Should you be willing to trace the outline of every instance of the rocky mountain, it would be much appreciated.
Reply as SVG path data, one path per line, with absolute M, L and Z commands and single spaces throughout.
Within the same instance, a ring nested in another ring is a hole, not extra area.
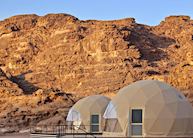
M 80 98 L 88 95 L 99 94 L 107 95 L 111 97 L 121 88 L 135 81 L 145 79 L 154 79 L 164 81 L 181 90 L 193 104 L 193 21 L 187 16 L 174 16 L 168 17 L 157 26 L 150 26 L 137 23 L 134 18 L 129 18 L 118 20 L 107 21 L 87 20 L 80 20 L 73 16 L 65 14 L 50 14 L 45 16 L 29 15 L 22 15 L 16 16 L 0 21 L 0 96 L 0 101 L 1 105 L 0 110 L 0 131 L 3 132 L 19 131 L 32 125 L 40 124 L 59 123 L 64 123 L 64 119 L 69 108 Z

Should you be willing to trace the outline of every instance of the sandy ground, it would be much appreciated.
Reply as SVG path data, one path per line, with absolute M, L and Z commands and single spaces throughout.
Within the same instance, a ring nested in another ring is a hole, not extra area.
M 28 133 L 24 133 L 26 134 L 8 134 L 4 136 L 1 136 L 0 134 L 0 138 L 30 138 L 30 134 Z

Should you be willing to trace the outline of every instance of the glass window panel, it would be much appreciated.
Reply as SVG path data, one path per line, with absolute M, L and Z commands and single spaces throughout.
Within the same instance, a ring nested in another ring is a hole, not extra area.
M 91 125 L 91 132 L 99 132 L 99 125 Z
M 94 124 L 99 124 L 99 115 L 92 115 L 91 118 L 91 123 Z
M 138 136 L 142 135 L 142 125 L 132 125 L 131 131 L 132 129 L 132 135 L 135 136 L 135 135 Z
M 140 109 L 133 109 L 132 112 L 132 123 L 142 123 L 142 110 Z

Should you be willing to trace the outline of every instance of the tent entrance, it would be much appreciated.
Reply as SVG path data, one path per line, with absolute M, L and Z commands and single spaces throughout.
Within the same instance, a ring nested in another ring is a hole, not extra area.
M 130 113 L 129 111 L 129 115 L 128 130 L 128 136 L 135 137 L 139 137 L 143 135 L 143 110 L 141 109 L 131 109 Z

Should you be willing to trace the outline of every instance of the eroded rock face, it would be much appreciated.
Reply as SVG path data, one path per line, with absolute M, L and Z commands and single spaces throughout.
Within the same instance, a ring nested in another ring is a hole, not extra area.
M 0 110 L 0 134 L 2 133 L 17 132 L 23 129 L 29 129 L 29 127 L 38 125 L 59 124 L 63 124 L 67 115 L 69 108 L 73 105 L 76 98 L 69 94 L 56 90 L 51 89 L 49 90 L 45 90 L 39 89 L 31 95 L 25 95 L 23 94 L 15 96 L 16 95 L 6 95 L 6 93 L 4 93 L 5 96 L 0 98 L 1 105 Z M 42 122 L 44 122 L 50 119 L 50 121 L 47 121 L 46 124 Z
M 101 21 L 91 20 L 85 21 L 79 20 L 75 17 L 65 14 L 50 14 L 45 16 L 29 15 L 22 15 L 12 17 L 0 22 L 0 66 L 4 72 L 3 77 L 11 85 L 0 86 L 2 96 L 5 92 L 13 93 L 7 96 L 4 103 L 7 108 L 1 108 L 0 122 L 4 128 L 6 124 L 22 124 L 20 128 L 32 124 L 44 124 L 57 117 L 59 124 L 66 114 L 59 115 L 56 109 L 62 110 L 70 107 L 73 103 L 70 98 L 64 99 L 66 92 L 73 94 L 72 98 L 75 102 L 78 97 L 83 97 L 88 95 L 99 94 L 110 96 L 114 95 L 119 89 L 135 81 L 145 79 L 157 79 L 168 83 L 184 92 L 191 102 L 193 94 L 193 20 L 186 16 L 174 16 L 168 17 L 157 26 L 149 26 L 136 23 L 134 18 L 111 21 Z M 54 92 L 48 90 L 56 90 L 60 90 L 64 95 L 52 100 Z M 41 96 L 36 95 L 40 91 L 47 92 Z M 7 106 L 12 104 L 17 101 L 13 108 Z M 4 118 L 3 114 L 9 114 L 8 119 Z M 19 116 L 16 120 L 12 119 L 17 114 Z M 24 105 L 18 102 L 20 98 Z M 23 113 L 23 108 L 27 109 Z M 9 123 L 5 121 L 10 119 Z

